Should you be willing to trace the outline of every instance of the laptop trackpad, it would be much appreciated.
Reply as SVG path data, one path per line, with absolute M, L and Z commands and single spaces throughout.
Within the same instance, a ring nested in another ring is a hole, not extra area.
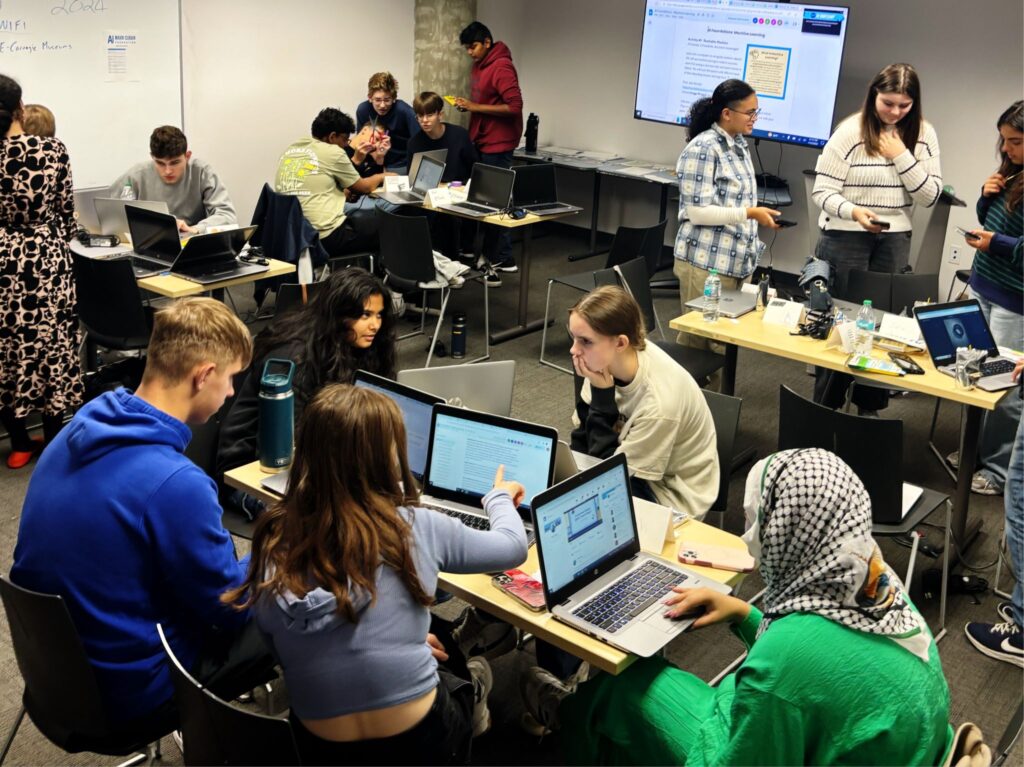
M 655 609 L 641 621 L 644 626 L 650 628 L 669 634 L 674 634 L 679 632 L 687 627 L 695 620 L 696 616 L 691 616 L 681 619 L 666 618 L 663 614 L 668 607 L 659 602 Z

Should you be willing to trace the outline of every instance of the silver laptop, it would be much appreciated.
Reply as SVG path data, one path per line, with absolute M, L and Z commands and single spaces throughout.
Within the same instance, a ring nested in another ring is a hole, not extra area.
M 165 214 L 169 214 L 169 209 L 165 201 L 129 200 L 114 198 L 97 197 L 92 199 L 98 223 L 99 233 L 107 235 L 112 234 L 121 235 L 131 231 L 125 211 L 126 206 Z
M 509 416 L 511 412 L 515 372 L 515 360 L 505 360 L 462 365 L 405 370 L 397 372 L 397 380 L 401 383 L 444 398 L 447 403 L 497 415 Z
M 556 483 L 561 482 L 574 476 L 580 472 L 600 463 L 600 459 L 578 451 L 572 450 L 569 444 L 563 440 L 559 440 L 556 449 L 556 459 L 554 480 Z
M 436 405 L 433 410 L 421 505 L 449 515 L 476 529 L 489 529 L 489 521 L 480 501 L 491 490 L 498 465 L 504 465 L 504 478 L 521 482 L 526 492 L 518 511 L 525 521 L 529 519 L 533 498 L 550 486 L 554 468 L 557 434 L 553 428 L 448 405 Z M 532 537 L 532 525 L 526 524 L 528 537 Z
M 737 318 L 754 310 L 756 302 L 756 293 L 744 293 L 738 290 L 722 290 L 719 305 L 720 315 L 729 318 Z M 686 302 L 685 306 L 699 311 L 703 309 L 703 295 Z
M 980 389 L 987 391 L 998 391 L 1018 385 L 1011 379 L 1015 360 L 1001 355 L 977 299 L 969 300 L 940 304 L 932 304 L 915 307 L 913 311 L 929 354 L 937 370 L 949 376 L 955 375 L 956 351 L 958 347 L 969 347 L 986 351 L 988 355 L 980 366 L 980 375 L 974 384 Z
M 513 192 L 514 206 L 539 216 L 547 216 L 566 213 L 581 212 L 581 207 L 558 201 L 555 168 L 550 162 L 517 166 Z
M 481 218 L 508 210 L 510 205 L 515 176 L 515 171 L 488 165 L 478 162 L 473 167 L 466 202 L 438 206 L 439 208 L 475 218 Z
M 408 174 L 408 178 L 413 179 L 416 177 L 421 161 L 423 157 L 429 157 L 439 162 L 445 163 L 448 152 L 448 148 L 444 148 L 429 151 L 414 153 L 409 164 Z
M 641 552 L 625 457 L 618 454 L 534 497 L 533 518 L 546 604 L 555 618 L 624 651 L 644 657 L 652 656 L 692 623 L 696 616 L 674 620 L 664 617 L 664 599 L 674 586 L 705 587 L 730 594 L 731 588 L 668 561 Z
M 378 198 L 396 205 L 422 204 L 428 191 L 437 187 L 440 183 L 445 167 L 445 163 L 429 157 L 422 157 L 417 170 L 415 177 L 409 176 L 413 179 L 411 189 L 407 191 L 378 194 Z

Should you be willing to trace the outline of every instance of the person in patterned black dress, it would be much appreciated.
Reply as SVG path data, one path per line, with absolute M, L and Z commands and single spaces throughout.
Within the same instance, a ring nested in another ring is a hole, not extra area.
M 42 414 L 45 442 L 52 440 L 61 428 L 65 411 L 80 404 L 83 393 L 79 355 L 80 342 L 69 243 L 74 231 L 72 178 L 67 150 L 58 139 L 24 135 L 21 122 L 23 111 L 21 88 L 13 79 L 0 74 L 0 278 L 0 420 L 9 435 L 12 451 L 7 459 L 8 468 L 23 468 L 44 444 L 29 437 L 25 418 L 36 411 Z

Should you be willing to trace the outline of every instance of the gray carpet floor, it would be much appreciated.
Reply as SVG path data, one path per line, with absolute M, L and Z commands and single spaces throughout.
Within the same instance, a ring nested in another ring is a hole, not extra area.
M 1001 600 L 990 591 L 978 598 L 951 594 L 947 619 L 949 634 L 938 646 L 951 693 L 951 721 L 955 725 L 968 720 L 978 724 L 994 747 L 1022 698 L 1022 670 L 980 655 L 966 640 L 962 625 L 971 620 L 997 621 L 995 606 Z M 516 683 L 516 668 L 531 661 L 531 646 L 494 661 L 495 686 L 490 699 L 493 729 L 474 744 L 474 762 L 484 764 L 547 764 L 560 762 L 557 737 L 539 739 L 523 734 L 518 725 L 523 710 Z M 802 365 L 763 354 L 740 350 L 736 394 L 744 399 L 738 446 L 752 446 L 761 457 L 774 450 L 777 443 L 779 385 L 786 384 L 809 397 L 813 382 Z M 573 393 L 571 377 L 538 364 L 540 332 L 491 348 L 492 358 L 517 360 L 513 416 L 557 427 L 564 439 L 569 435 Z M 904 480 L 952 494 L 953 484 L 925 446 L 934 400 L 913 395 L 894 399 L 884 416 L 904 420 Z M 602 256 L 570 264 L 565 256 L 583 251 L 586 242 L 579 234 L 557 229 L 533 238 L 530 317 L 541 317 L 548 278 L 553 276 L 602 267 Z M 740 645 L 724 627 L 714 627 L 680 637 L 668 647 L 670 661 L 708 681 L 740 653 Z M 971 516 L 983 520 L 983 531 L 967 556 L 970 564 L 992 583 L 1003 516 L 1002 497 L 971 496 Z M 26 718 L 14 742 L 7 764 L 115 764 L 122 760 L 89 754 L 67 755 L 46 741 Z M 20 509 L 32 467 L 15 472 L 0 467 L 0 570 L 8 571 L 16 539 Z M 0 618 L 0 735 L 5 737 L 19 709 L 22 686 L 4 618 Z M 480 287 L 470 284 L 453 294 L 451 309 L 464 310 L 468 316 L 468 355 L 475 356 L 482 347 L 484 330 Z M 503 275 L 504 286 L 490 291 L 492 325 L 498 329 L 513 322 L 520 276 Z M 562 329 L 568 307 L 579 295 L 557 286 L 552 297 L 554 332 L 549 334 L 549 355 L 566 360 L 569 345 Z M 937 441 L 946 451 L 956 449 L 960 409 L 945 404 L 941 412 Z M 725 525 L 731 532 L 741 532 L 744 471 L 733 476 Z M 422 367 L 427 341 L 416 337 L 401 343 L 400 367 Z M 901 575 L 906 571 L 908 551 L 884 539 L 880 544 L 887 559 Z M 915 585 L 911 592 L 933 627 L 938 621 L 938 600 L 925 598 Z M 658 297 L 657 310 L 667 332 L 667 321 L 678 314 L 678 297 Z M 241 315 L 251 317 L 254 309 L 248 289 L 233 289 L 232 297 Z M 182 764 L 181 755 L 168 737 L 163 740 L 163 763 Z M 465 606 L 454 600 L 436 609 L 446 616 L 454 616 Z M 741 595 L 751 596 L 761 585 L 755 574 L 743 585 Z M 1020 742 L 1010 754 L 1009 764 L 1024 764 Z M 916 569 L 917 577 L 935 562 L 921 556 Z M 929 539 L 940 542 L 937 530 L 927 530 Z M 449 327 L 446 322 L 440 337 L 447 342 Z M 1011 583 L 1004 567 L 1003 590 Z M 450 359 L 439 359 L 436 364 L 450 364 Z M 240 552 L 248 543 L 238 540 Z M 253 321 L 255 331 L 263 322 Z

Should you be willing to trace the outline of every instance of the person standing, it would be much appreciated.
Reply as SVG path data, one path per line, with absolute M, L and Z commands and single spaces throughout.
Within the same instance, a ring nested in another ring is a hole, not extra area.
M 45 443 L 51 442 L 62 428 L 64 412 L 81 404 L 83 393 L 79 354 L 80 341 L 69 243 L 75 232 L 72 174 L 67 150 L 60 140 L 24 134 L 22 89 L 14 79 L 0 74 L 0 181 L 4 190 L 0 198 L 0 284 L 0 312 L 5 319 L 0 329 L 0 420 L 8 434 L 12 449 L 6 460 L 10 469 L 21 469 L 43 448 L 43 442 L 29 438 L 25 419 L 32 413 L 41 412 Z

